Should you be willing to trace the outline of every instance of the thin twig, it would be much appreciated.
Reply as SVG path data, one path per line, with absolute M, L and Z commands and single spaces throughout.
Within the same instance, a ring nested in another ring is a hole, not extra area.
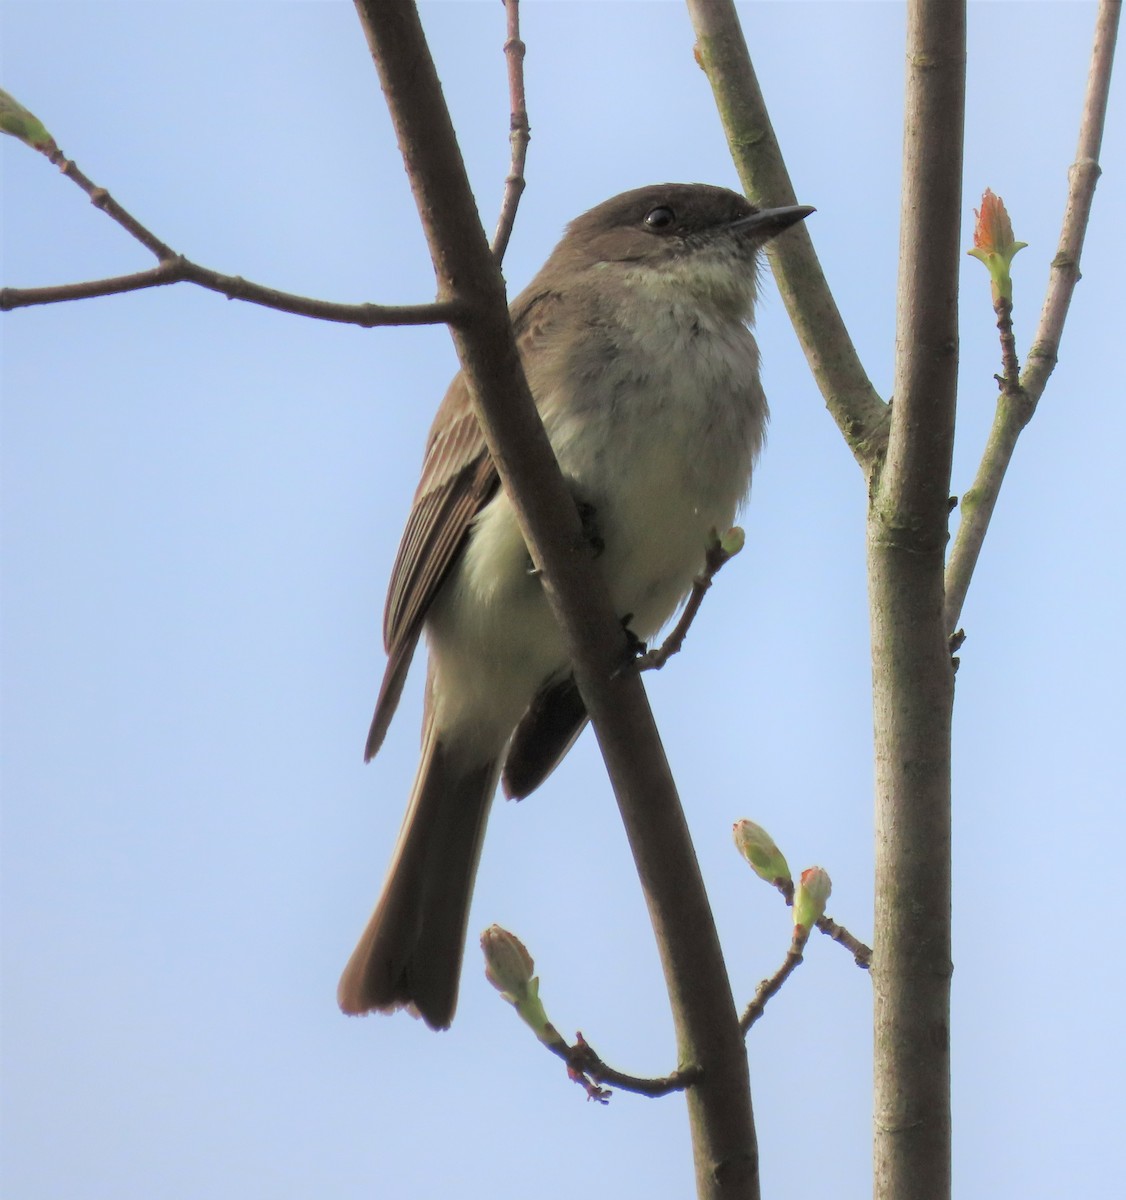
M 660 646 L 646 652 L 636 660 L 638 670 L 656 670 L 662 668 L 668 659 L 680 651 L 689 630 L 702 604 L 705 595 L 718 571 L 734 556 L 724 549 L 718 540 L 707 547 L 704 571 L 694 579 L 691 593 L 679 620 Z
M 857 966 L 866 970 L 870 968 L 873 954 L 872 949 L 851 934 L 845 927 L 840 925 L 826 915 L 817 920 L 816 925 L 819 930 L 838 944 L 842 945 L 852 953 Z
M 1097 11 L 1090 69 L 1081 120 L 1076 158 L 1069 171 L 1069 187 L 1057 253 L 1053 261 L 1039 324 L 1016 394 L 1001 391 L 995 418 L 974 483 L 961 500 L 961 519 L 945 573 L 945 627 L 949 633 L 955 631 L 1004 477 L 1021 431 L 1032 417 L 1056 362 L 1062 333 L 1074 288 L 1080 276 L 1079 263 L 1100 167 L 1099 160 L 1120 10 L 1120 0 L 1101 0 Z
M 779 969 L 768 979 L 762 981 L 740 1019 L 740 1027 L 744 1035 L 763 1014 L 767 1003 L 781 988 L 803 959 L 803 953 L 809 937 L 809 930 L 801 926 L 795 926 L 790 947 Z M 825 915 L 815 921 L 817 929 L 853 953 L 855 964 L 864 969 L 870 969 L 873 951 L 845 928 Z M 778 878 L 773 883 L 789 907 L 793 905 L 795 891 L 792 878 Z
M 455 300 L 409 305 L 343 304 L 289 293 L 206 268 L 177 254 L 76 166 L 56 147 L 43 151 L 54 165 L 88 195 L 92 203 L 159 259 L 156 267 L 126 275 L 45 287 L 0 289 L 0 311 L 121 294 L 185 281 L 238 300 L 305 317 L 365 327 L 457 323 L 465 308 Z
M 816 921 L 816 927 L 835 942 L 842 945 L 852 953 L 857 966 L 866 969 L 870 969 L 873 953 L 871 948 L 850 933 L 848 929 L 827 916 L 823 916 Z M 794 884 L 791 878 L 779 878 L 774 881 L 774 885 L 783 897 L 787 906 L 792 907 L 794 900 Z
M 161 263 L 176 258 L 175 252 L 116 202 L 107 190 L 93 183 L 77 166 L 74 161 L 67 159 L 57 147 L 47 158 L 59 168 L 63 175 L 71 180 L 87 194 L 92 204 L 120 225 L 136 240 L 146 247 Z
M 462 306 L 454 300 L 412 305 L 385 306 L 367 303 L 347 304 L 317 299 L 281 291 L 234 276 L 225 275 L 175 255 L 156 267 L 132 274 L 90 281 L 36 288 L 0 288 L 0 311 L 118 294 L 183 282 L 189 282 L 227 297 L 306 317 L 364 327 L 418 325 L 456 322 L 462 314 Z
M 740 1028 L 745 1035 L 751 1027 L 762 1015 L 769 1000 L 776 994 L 803 959 L 802 953 L 808 937 L 807 931 L 795 927 L 794 935 L 789 949 L 781 966 L 770 978 L 761 982 L 754 997 L 740 1017 Z
M 1078 140 L 1076 159 L 1069 171 L 1069 190 L 1057 253 L 1054 259 L 1039 325 L 1030 350 L 1022 382 L 1035 405 L 1056 362 L 1062 333 L 1075 285 L 1080 277 L 1079 265 L 1095 189 L 1101 170 L 1099 163 L 1116 39 L 1121 11 L 1121 0 L 1101 0 L 1096 15 L 1094 40 Z
M 1012 396 L 1020 393 L 1020 369 L 1013 330 L 1012 313 L 1013 308 L 1012 301 L 1002 296 L 998 298 L 994 306 L 997 317 L 997 325 L 1001 345 L 1002 375 L 998 377 L 999 385 Z
M 504 0 L 507 18 L 506 40 L 504 45 L 510 97 L 510 136 L 511 157 L 509 173 L 506 178 L 501 209 L 492 242 L 491 249 L 498 263 L 502 261 L 511 235 L 519 202 L 526 185 L 524 174 L 530 131 L 526 106 L 523 65 L 526 47 L 520 37 L 519 14 L 519 0 Z
M 699 1080 L 701 1073 L 700 1067 L 687 1067 L 663 1077 L 638 1077 L 616 1070 L 604 1062 L 579 1032 L 574 1046 L 544 1042 L 547 1047 L 567 1064 L 571 1078 L 585 1086 L 590 1098 L 605 1103 L 611 1093 L 597 1085 L 611 1084 L 620 1089 L 653 1098 L 684 1090 Z

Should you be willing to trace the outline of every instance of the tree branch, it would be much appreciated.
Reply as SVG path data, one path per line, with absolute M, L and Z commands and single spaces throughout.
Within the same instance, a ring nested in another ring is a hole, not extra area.
M 848 950 L 853 956 L 854 961 L 859 968 L 867 970 L 871 968 L 873 954 L 871 948 L 859 940 L 846 928 L 827 916 L 823 916 L 815 923 L 818 930 L 835 942 Z
M 179 256 L 173 256 L 156 267 L 128 275 L 62 285 L 26 289 L 0 288 L 0 312 L 24 307 L 113 295 L 188 281 L 227 297 L 306 317 L 364 327 L 434 324 L 454 322 L 462 316 L 462 310 L 455 300 L 412 305 L 348 304 L 316 299 L 282 291 L 206 268 Z
M 552 1043 L 544 1043 L 550 1050 L 567 1063 L 570 1072 L 589 1079 L 596 1084 L 611 1084 L 619 1089 L 652 1098 L 656 1098 L 689 1088 L 699 1081 L 702 1073 L 698 1067 L 688 1067 L 675 1071 L 664 1077 L 638 1077 L 614 1069 L 603 1061 L 579 1032 L 574 1046 L 558 1046 Z M 596 1096 L 598 1100 L 605 1096 Z
M 875 1096 L 875 1194 L 878 1200 L 947 1200 L 951 1184 L 949 1032 L 950 934 L 950 744 L 953 674 L 943 620 L 943 574 L 958 365 L 957 314 L 966 42 L 964 0 L 909 0 L 894 401 L 886 462 L 871 496 L 868 523 L 868 566 L 872 646 L 876 774 L 876 887 L 874 983 Z
M 521 370 L 505 303 L 503 282 L 476 213 L 461 156 L 414 5 L 405 0 L 355 0 L 373 54 L 434 261 L 442 300 L 457 294 L 468 307 L 467 317 L 453 329 L 455 344 L 491 454 L 517 514 L 535 566 L 542 570 L 547 594 L 558 621 L 612 781 L 654 927 L 671 1001 L 680 1061 L 700 1064 L 702 1079 L 687 1092 L 699 1195 L 710 1199 L 759 1196 L 757 1150 L 751 1113 L 746 1057 L 716 931 L 682 811 L 638 673 L 619 670 L 630 651 L 596 562 L 576 549 L 585 546 L 579 516 L 557 466 Z
M 805 224 L 770 243 L 766 252 L 789 315 L 828 408 L 863 470 L 869 474 L 880 457 L 887 435 L 887 407 L 876 392 L 862 366 L 821 269 Z M 761 207 L 793 204 L 797 201 L 747 49 L 733 0 L 686 0 L 697 38 L 697 57 L 712 87 L 733 159 L 748 198 Z
M 1035 406 L 1056 363 L 1062 332 L 1074 289 L 1080 277 L 1079 263 L 1096 185 L 1101 169 L 1098 163 L 1105 121 L 1115 45 L 1121 10 L 1121 0 L 1100 0 L 1096 18 L 1094 43 L 1075 161 L 1069 171 L 1069 190 L 1058 249 L 1054 260 L 1039 324 L 1021 381 Z
M 1070 302 L 1080 275 L 1079 262 L 1100 169 L 1099 161 L 1121 4 L 1120 0 L 1100 0 L 1075 161 L 1069 171 L 1069 186 L 1058 249 L 1052 266 L 1039 324 L 1017 392 L 1007 388 L 999 397 L 995 417 L 974 483 L 962 498 L 960 522 L 946 572 L 945 627 L 949 634 L 956 628 L 1004 478 L 1021 431 L 1033 416 L 1055 363 Z
M 106 190 L 94 183 L 53 145 L 43 153 L 89 196 L 92 203 L 129 233 L 158 259 L 158 266 L 132 274 L 48 287 L 0 289 L 0 311 L 125 293 L 187 281 L 235 299 L 302 316 L 364 327 L 449 323 L 463 315 L 456 301 L 409 305 L 344 304 L 301 296 L 214 271 L 180 256 L 129 213 Z
M 162 262 L 176 257 L 175 252 L 122 207 L 117 202 L 106 189 L 95 184 L 79 169 L 74 161 L 66 158 L 57 147 L 46 156 L 68 178 L 87 194 L 92 204 L 121 226 L 132 237 L 140 243 Z
M 870 970 L 873 950 L 857 938 L 845 927 L 826 915 L 822 915 L 815 923 L 817 929 L 823 934 L 852 953 L 856 965 L 862 969 Z M 795 892 L 793 880 L 788 876 L 775 879 L 772 884 L 782 896 L 787 906 L 793 907 Z
M 803 951 L 808 939 L 808 931 L 802 937 L 796 929 L 789 948 L 780 968 L 768 979 L 762 981 L 756 991 L 754 998 L 747 1006 L 740 1018 L 740 1028 L 745 1035 L 757 1020 L 763 1015 L 767 1003 L 781 988 L 792 973 L 803 962 Z
M 809 931 L 801 926 L 795 926 L 790 946 L 782 963 L 774 975 L 760 983 L 753 998 L 740 1017 L 740 1028 L 745 1035 L 763 1014 L 767 1004 L 778 992 L 796 968 L 801 964 L 805 947 L 808 943 Z M 844 928 L 825 915 L 815 921 L 818 930 L 852 952 L 856 965 L 864 969 L 870 969 L 872 951 Z M 793 904 L 794 888 L 791 880 L 779 880 L 776 885 L 789 906 Z
M 739 550 L 727 550 L 717 537 L 705 550 L 705 570 L 694 579 L 692 590 L 679 619 L 659 647 L 648 650 L 636 660 L 637 669 L 641 671 L 661 669 L 671 657 L 680 652 L 689 630 L 697 615 L 717 573 Z M 743 530 L 730 531 L 739 535 L 738 548 L 742 546 Z
M 530 135 L 530 130 L 526 106 L 523 65 L 526 47 L 520 37 L 519 14 L 519 0 L 505 0 L 507 23 L 505 50 L 510 98 L 510 134 L 511 160 L 509 172 L 506 178 L 501 210 L 491 244 L 493 253 L 498 263 L 502 262 L 511 235 L 519 202 L 526 185 L 524 171 Z

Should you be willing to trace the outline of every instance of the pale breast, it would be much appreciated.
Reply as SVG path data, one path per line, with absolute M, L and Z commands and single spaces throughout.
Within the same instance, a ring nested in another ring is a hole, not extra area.
M 590 355 L 542 406 L 551 439 L 564 472 L 596 511 L 596 524 L 604 543 L 603 566 L 619 610 L 634 613 L 634 630 L 647 638 L 670 617 L 701 567 L 710 531 L 726 531 L 749 488 L 752 467 L 762 442 L 767 411 L 758 376 L 758 353 L 753 337 L 743 325 L 704 317 L 669 304 L 627 335 L 619 328 L 607 329 L 600 355 Z

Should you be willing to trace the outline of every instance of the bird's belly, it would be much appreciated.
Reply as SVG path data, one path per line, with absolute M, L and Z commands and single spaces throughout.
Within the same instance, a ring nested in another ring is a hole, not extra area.
M 704 564 L 706 549 L 713 530 L 722 533 L 730 527 L 749 488 L 752 467 L 761 442 L 766 405 L 755 383 L 744 394 L 725 379 L 711 393 L 693 375 L 656 389 L 650 381 L 628 381 L 617 389 L 615 404 L 581 414 L 582 428 L 572 431 L 564 419 L 551 437 L 563 469 L 579 497 L 593 507 L 595 528 L 604 545 L 600 560 L 618 614 L 632 614 L 631 627 L 641 638 L 650 638 L 673 614 Z
M 600 560 L 617 613 L 630 616 L 630 628 L 642 639 L 650 638 L 670 619 L 703 566 L 706 549 L 713 531 L 724 532 L 730 527 L 748 483 L 749 471 L 730 471 L 729 465 L 710 461 L 716 456 L 681 445 L 675 453 L 671 445 L 635 446 L 629 464 L 624 464 L 616 486 L 599 495 L 591 495 L 597 529 L 604 546 Z
M 607 581 L 615 610 L 641 639 L 651 638 L 673 615 L 702 568 L 711 532 L 728 530 L 749 487 L 751 469 L 762 439 L 765 405 L 750 358 L 737 386 L 730 377 L 703 381 L 686 371 L 655 386 L 653 380 L 628 376 L 616 381 L 611 402 L 554 404 L 539 397 L 553 448 L 576 499 L 592 506 L 592 532 L 602 545 L 597 559 Z M 436 600 L 427 623 L 432 670 L 442 684 L 431 693 L 440 699 L 439 725 L 473 730 L 487 724 L 502 745 L 544 681 L 568 668 L 563 641 L 538 578 L 530 573 L 530 559 L 507 496 L 499 490 L 474 521 L 468 543 Z

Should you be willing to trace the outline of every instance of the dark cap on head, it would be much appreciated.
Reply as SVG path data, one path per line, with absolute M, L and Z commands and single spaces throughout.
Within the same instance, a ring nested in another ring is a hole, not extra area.
M 815 211 L 806 205 L 760 211 L 738 192 L 712 185 L 667 183 L 652 185 L 626 192 L 601 203 L 570 223 L 552 258 L 580 257 L 587 261 L 622 262 L 664 259 L 690 253 L 718 240 L 736 239 L 752 254 L 762 243 Z

